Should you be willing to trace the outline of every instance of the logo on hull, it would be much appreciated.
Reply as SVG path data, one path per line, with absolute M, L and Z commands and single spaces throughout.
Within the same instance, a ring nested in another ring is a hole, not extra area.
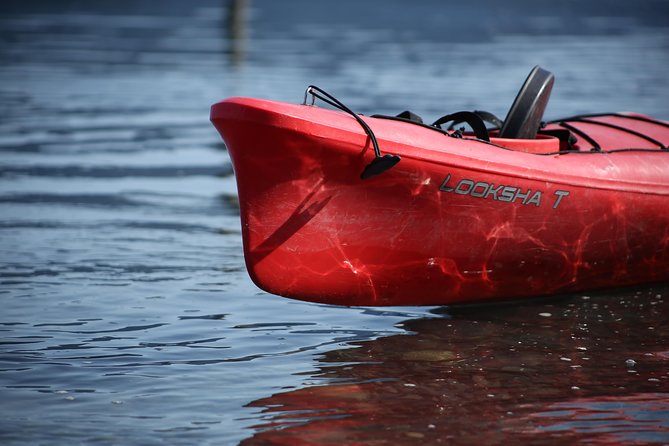
M 451 175 L 448 174 L 438 190 L 448 193 L 453 193 L 461 195 L 468 195 L 474 198 L 478 198 L 511 203 L 519 203 L 526 206 L 534 205 L 539 208 L 542 204 L 542 200 L 548 200 L 548 198 L 544 198 L 545 193 L 539 190 L 525 189 L 508 185 L 489 183 L 481 181 L 476 181 L 468 179 L 462 179 L 456 184 L 451 184 Z M 552 208 L 556 210 L 565 197 L 569 196 L 570 192 L 562 190 L 555 190 L 551 198 Z

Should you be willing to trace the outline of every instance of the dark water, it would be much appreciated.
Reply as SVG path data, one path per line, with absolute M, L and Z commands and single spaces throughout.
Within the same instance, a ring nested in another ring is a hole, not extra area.
M 512 2 L 458 3 L 342 0 L 325 2 L 255 0 L 232 28 L 228 4 L 220 1 L 3 2 L 0 8 L 0 366 L 0 444 L 347 444 L 646 443 L 669 444 L 669 286 L 664 285 L 498 307 L 350 309 L 302 303 L 264 294 L 249 282 L 243 264 L 235 186 L 228 155 L 208 119 L 209 104 L 230 95 L 249 95 L 297 102 L 311 82 L 328 89 L 357 111 L 391 113 L 409 108 L 429 118 L 460 109 L 483 108 L 503 116 L 530 67 L 541 63 L 558 77 L 547 117 L 586 112 L 633 110 L 669 120 L 669 5 L 666 1 Z

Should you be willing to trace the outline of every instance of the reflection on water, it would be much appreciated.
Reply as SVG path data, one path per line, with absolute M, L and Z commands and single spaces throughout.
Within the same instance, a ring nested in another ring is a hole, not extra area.
M 278 2 L 269 0 L 177 2 L 7 1 L 0 4 L 0 262 L 0 444 L 204 444 L 334 442 L 496 442 L 504 438 L 572 442 L 576 440 L 667 442 L 667 288 L 620 291 L 597 297 L 493 308 L 455 309 L 350 309 L 312 305 L 266 295 L 249 283 L 242 256 L 236 188 L 228 156 L 208 118 L 211 103 L 238 94 L 299 102 L 307 84 L 320 84 L 360 112 L 394 113 L 408 108 L 428 118 L 463 109 L 482 108 L 503 116 L 530 67 L 541 63 L 558 77 L 546 117 L 596 111 L 635 110 L 669 120 L 667 1 L 625 2 L 553 2 L 549 8 L 530 0 L 449 5 L 429 0 L 408 5 L 401 1 Z
M 278 393 L 250 404 L 264 409 L 264 419 L 255 427 L 260 431 L 244 444 L 291 444 L 296 437 L 309 444 L 382 444 L 414 444 L 418 439 L 432 445 L 442 441 L 452 444 L 496 444 L 505 441 L 539 444 L 572 444 L 578 441 L 621 443 L 629 441 L 669 442 L 669 328 L 666 323 L 669 313 L 664 296 L 669 290 L 665 288 L 619 294 L 615 300 L 609 295 L 566 298 L 547 303 L 534 303 L 519 308 L 513 305 L 441 310 L 436 313 L 444 317 L 412 319 L 398 325 L 410 332 L 357 343 L 344 349 L 331 350 L 320 356 L 317 376 L 330 384 Z

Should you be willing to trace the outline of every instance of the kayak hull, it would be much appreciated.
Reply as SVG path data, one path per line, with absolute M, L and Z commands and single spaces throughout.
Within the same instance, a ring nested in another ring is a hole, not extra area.
M 514 299 L 669 280 L 669 152 L 658 150 L 589 154 L 536 155 L 530 152 L 558 152 L 561 142 L 551 137 L 522 141 L 491 140 L 495 145 L 472 139 L 458 139 L 409 123 L 364 117 L 385 152 L 401 155 L 401 162 L 383 174 L 362 181 L 359 175 L 374 156 L 372 143 L 353 118 L 345 113 L 315 107 L 235 97 L 212 106 L 212 121 L 224 138 L 232 160 L 238 187 L 245 258 L 250 277 L 261 288 L 274 294 L 308 301 L 351 306 L 438 305 Z

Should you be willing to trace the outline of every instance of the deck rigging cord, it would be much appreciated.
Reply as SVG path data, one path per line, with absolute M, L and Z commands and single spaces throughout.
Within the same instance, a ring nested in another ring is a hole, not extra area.
M 648 135 L 618 125 L 591 119 L 601 117 L 619 117 L 669 127 L 669 123 L 646 117 L 615 113 L 601 113 L 580 115 L 541 123 L 538 133 L 557 138 L 570 148 L 548 153 L 538 153 L 534 155 L 547 156 L 574 154 L 590 154 L 595 153 L 608 154 L 622 152 L 669 152 L 669 144 L 665 144 Z M 488 122 L 493 125 L 493 130 L 502 128 L 505 123 L 491 113 L 484 111 L 463 111 L 444 115 L 431 124 L 425 124 L 421 117 L 409 111 L 405 111 L 394 116 L 375 114 L 369 117 L 405 122 L 423 127 L 453 138 L 472 139 L 506 150 L 510 149 L 490 141 L 489 130 L 484 123 Z M 310 85 L 305 92 L 303 105 L 307 105 L 309 95 L 313 96 L 310 106 L 318 99 L 350 115 L 358 122 L 370 139 L 376 157 L 366 166 L 360 176 L 361 179 L 367 179 L 380 174 L 390 169 L 400 161 L 400 155 L 382 154 L 375 134 L 366 122 L 357 114 L 333 96 L 317 86 Z M 585 131 L 576 127 L 575 123 L 605 126 L 634 135 L 658 146 L 658 149 L 648 148 L 625 148 L 602 150 L 601 145 Z M 572 148 L 576 140 L 574 134 L 591 145 L 591 149 L 578 149 Z M 454 129 L 460 123 L 467 123 L 473 131 L 474 138 L 464 136 L 463 129 Z M 563 129 L 544 129 L 546 124 L 556 124 Z M 446 129 L 441 128 L 446 123 L 451 123 Z
M 316 86 L 310 85 L 305 92 L 304 105 L 307 105 L 308 94 L 312 94 L 312 106 L 316 97 L 324 102 L 349 114 L 356 119 L 370 139 L 376 157 L 365 167 L 360 176 L 361 179 L 367 179 L 380 174 L 390 169 L 398 163 L 401 159 L 399 155 L 388 154 L 382 155 L 379 148 L 378 142 L 373 132 L 366 122 L 361 117 L 346 106 L 333 96 Z

